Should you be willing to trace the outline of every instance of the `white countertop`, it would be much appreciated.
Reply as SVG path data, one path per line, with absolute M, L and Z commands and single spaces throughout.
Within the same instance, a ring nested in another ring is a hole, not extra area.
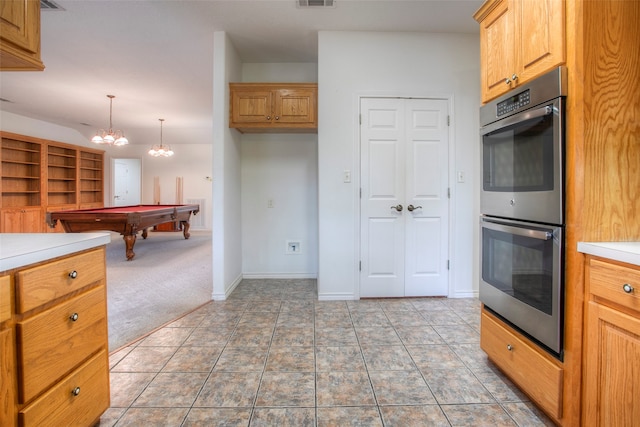
M 0 236 L 0 272 L 62 256 L 110 243 L 111 233 L 3 233 Z
M 640 266 L 640 242 L 578 242 L 578 251 L 587 254 L 606 258 Z

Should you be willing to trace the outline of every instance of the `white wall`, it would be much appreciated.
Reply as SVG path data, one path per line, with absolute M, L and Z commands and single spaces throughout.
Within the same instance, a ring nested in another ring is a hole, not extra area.
M 317 236 L 318 225 L 317 208 L 317 134 L 241 134 L 242 248 L 243 278 L 317 278 L 318 241 Z M 317 82 L 317 64 L 302 63 L 298 64 L 251 64 L 242 64 L 242 82 Z M 294 254 L 286 254 L 287 241 L 299 242 L 301 251 Z M 272 209 L 267 206 L 272 199 Z
M 451 268 L 449 297 L 477 295 L 477 237 L 479 162 L 478 110 L 480 103 L 479 70 L 479 40 L 477 35 L 407 33 L 334 32 L 319 32 L 318 80 L 319 86 L 319 128 L 318 151 L 319 173 L 319 256 L 318 289 L 320 299 L 349 299 L 358 297 L 358 285 L 359 237 L 358 233 L 359 181 L 357 174 L 350 184 L 342 183 L 343 170 L 359 171 L 359 134 L 358 113 L 360 96 L 381 96 L 446 97 L 452 100 L 452 131 L 453 157 L 449 180 L 452 193 L 450 251 Z M 465 183 L 456 183 L 456 171 L 463 171 L 467 177 Z
M 165 139 L 165 143 L 169 143 L 176 154 L 170 158 L 157 158 L 149 156 L 148 151 L 152 144 L 147 145 L 129 145 L 121 148 L 113 157 L 118 158 L 136 158 L 141 159 L 142 173 L 142 188 L 141 203 L 146 204 L 154 204 L 154 177 L 159 177 L 160 195 L 160 204 L 171 204 L 176 203 L 176 178 L 181 176 L 183 183 L 183 203 L 192 198 L 205 199 L 205 204 L 201 207 L 202 211 L 206 216 L 205 220 L 205 229 L 212 230 L 212 178 L 213 174 L 212 159 L 212 144 L 172 144 Z
M 228 114 L 229 96 L 228 83 L 232 81 L 240 81 L 241 63 L 236 51 L 225 32 L 214 32 L 213 105 L 213 208 L 213 300 L 225 300 L 242 278 L 241 212 L 240 143 L 239 134 L 228 127 Z

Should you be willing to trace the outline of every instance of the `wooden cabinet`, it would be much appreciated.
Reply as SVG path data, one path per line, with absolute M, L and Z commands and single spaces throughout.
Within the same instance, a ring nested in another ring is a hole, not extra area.
M 2 358 L 0 362 L 0 412 L 4 424 L 26 426 L 93 425 L 109 406 L 109 381 L 105 247 L 99 247 L 57 258 L 52 260 L 6 272 L 4 277 L 10 278 L 8 291 L 15 302 L 10 309 L 10 317 L 0 324 L 0 354 Z M 0 293 L 5 293 L 6 282 L 0 279 Z
M 44 218 L 40 207 L 26 207 L 24 208 L 18 208 L 0 209 L 0 232 L 5 233 L 24 233 L 28 232 L 32 233 L 39 232 L 43 232 L 45 227 Z
M 1 198 L 0 203 L 0 232 L 28 232 L 63 231 L 62 228 L 51 230 L 45 227 L 44 216 L 47 211 L 86 208 L 99 208 L 104 206 L 104 151 L 78 147 L 73 145 L 0 131 L 1 142 L 0 185 Z
M 486 2 L 473 17 L 480 23 L 481 77 L 482 101 L 486 102 L 564 63 L 565 59 L 564 26 L 565 21 L 563 0 L 540 0 L 535 2 L 523 0 L 498 0 Z
M 246 133 L 275 132 L 289 132 L 312 133 L 317 132 L 317 84 L 300 84 L 230 83 L 230 118 L 229 127 Z
M 43 70 L 44 66 L 41 60 L 40 47 L 40 2 L 35 0 L 2 0 L 0 4 L 0 71 L 15 70 L 13 71 Z
M 635 425 L 640 418 L 640 408 L 635 402 L 640 390 L 640 267 L 628 265 L 595 257 L 587 257 L 586 269 L 587 293 L 586 340 L 585 344 L 586 354 L 584 370 L 585 381 L 584 388 L 585 419 L 592 426 Z
M 530 343 L 530 341 L 507 326 L 483 308 L 481 319 L 481 347 L 498 367 L 508 373 L 510 378 L 543 409 L 551 416 L 557 420 L 562 417 L 562 407 L 563 371 L 559 362 Z

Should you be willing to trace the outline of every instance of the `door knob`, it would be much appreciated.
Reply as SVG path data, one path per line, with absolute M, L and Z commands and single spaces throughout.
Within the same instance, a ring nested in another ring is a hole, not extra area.
M 417 209 L 422 209 L 422 206 L 415 206 L 415 207 L 411 204 L 406 208 L 411 212 L 412 212 Z
M 403 210 L 403 206 L 400 204 L 396 205 L 398 206 L 391 206 L 390 209 L 394 209 L 398 212 L 401 212 Z

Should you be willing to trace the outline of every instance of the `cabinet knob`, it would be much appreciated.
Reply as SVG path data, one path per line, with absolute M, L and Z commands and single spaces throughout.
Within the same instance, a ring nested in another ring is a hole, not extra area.
M 271 120 L 271 116 L 266 116 L 267 121 L 268 120 Z
M 73 313 L 73 314 L 69 316 L 69 319 L 74 322 L 77 321 L 79 317 L 78 313 Z
M 279 120 L 279 116 L 275 116 L 275 120 Z
M 71 392 L 73 396 L 78 396 L 80 393 L 80 387 L 75 387 Z
M 514 73 L 511 78 L 513 82 L 514 80 L 514 82 L 519 79 L 518 78 L 517 74 Z
M 507 344 L 507 349 L 508 351 L 512 351 L 513 349 L 512 345 L 511 344 Z
M 76 270 L 74 270 L 72 271 L 67 275 L 72 279 L 73 279 L 77 278 L 78 274 Z
M 623 289 L 625 293 L 631 293 L 635 290 L 634 289 L 630 284 L 625 283 L 623 286 Z
M 511 84 L 511 80 L 508 78 L 505 79 L 505 84 L 509 85 Z

